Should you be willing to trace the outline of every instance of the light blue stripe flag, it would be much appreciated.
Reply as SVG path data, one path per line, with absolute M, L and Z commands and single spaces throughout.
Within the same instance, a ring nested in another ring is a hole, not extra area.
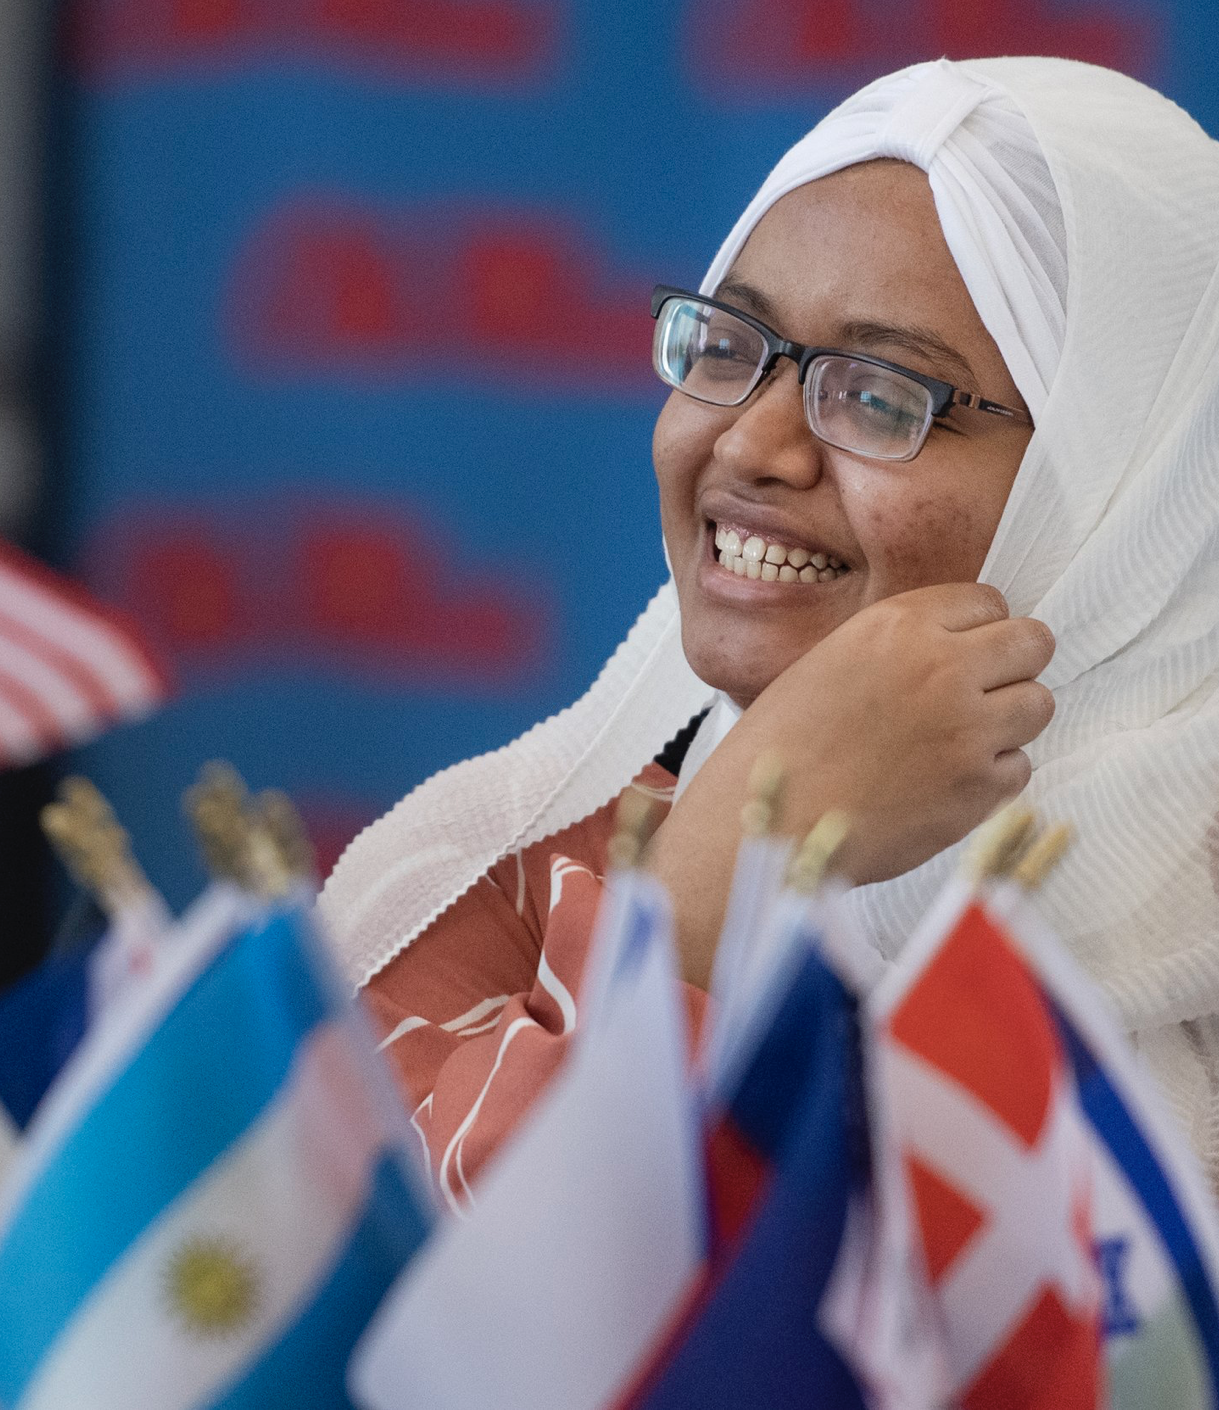
M 144 989 L 92 1031 L 40 1109 L 0 1198 L 0 1403 L 12 1410 L 187 1410 L 194 1407 L 325 1408 L 348 1406 L 343 1380 L 349 1352 L 385 1291 L 425 1238 L 433 1218 L 398 1131 L 398 1109 L 359 1014 L 334 982 L 308 916 L 298 905 L 251 916 L 250 902 L 218 887 L 171 948 Z

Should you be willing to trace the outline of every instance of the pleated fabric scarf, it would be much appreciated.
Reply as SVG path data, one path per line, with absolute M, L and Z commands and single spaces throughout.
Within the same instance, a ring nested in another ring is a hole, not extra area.
M 763 214 L 787 191 L 849 165 L 883 156 L 909 161 L 927 172 L 945 238 L 979 313 L 1037 422 L 980 577 L 1005 593 L 1012 611 L 1046 620 L 1059 645 L 1044 680 L 1057 697 L 1056 719 L 1028 751 L 1035 767 L 1027 799 L 1047 817 L 1073 823 L 1079 840 L 1045 892 L 1046 911 L 1081 963 L 1101 983 L 1150 1061 L 1205 1162 L 1219 1171 L 1219 587 L 1219 147 L 1169 100 L 1128 78 L 1097 67 L 1046 58 L 918 64 L 866 87 L 830 114 L 779 161 L 718 252 L 702 287 L 713 291 Z M 547 836 L 603 805 L 713 696 L 683 660 L 676 592 L 665 584 L 586 696 L 503 749 L 437 774 L 353 842 L 326 886 L 321 903 L 353 982 L 362 983 L 416 937 L 499 857 Z M 908 874 L 850 894 L 862 930 L 884 957 L 893 957 L 959 858 L 954 847 Z

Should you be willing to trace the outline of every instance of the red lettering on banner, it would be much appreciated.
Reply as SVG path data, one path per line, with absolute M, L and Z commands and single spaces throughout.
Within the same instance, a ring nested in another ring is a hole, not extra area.
M 496 215 L 429 208 L 387 214 L 315 198 L 299 200 L 272 215 L 256 230 L 235 264 L 226 306 L 226 324 L 240 359 L 282 377 L 317 372 L 381 376 L 468 373 L 472 366 L 518 382 L 521 378 L 619 389 L 621 382 L 649 382 L 650 329 L 647 282 L 598 279 L 603 261 L 582 232 L 557 219 L 506 212 Z
M 239 610 L 239 570 L 228 545 L 197 524 L 172 527 L 144 545 L 143 550 L 129 561 L 130 601 L 142 604 L 139 616 L 156 638 L 196 652 L 222 649 L 242 627 Z
M 182 676 L 303 666 L 418 688 L 500 686 L 534 674 L 552 652 L 552 604 L 548 586 L 476 555 L 437 525 L 391 503 L 284 500 L 198 511 L 138 505 L 99 530 L 85 558 L 89 581 L 129 611 Z
M 265 286 L 260 295 L 252 289 L 238 295 L 242 315 L 253 306 L 261 320 L 261 334 L 269 346 L 296 346 L 320 343 L 340 356 L 393 355 L 403 331 L 415 323 L 400 286 L 392 242 L 370 221 L 353 220 L 341 223 L 321 222 L 314 228 L 299 231 L 291 250 L 293 278 Z
M 933 56 L 964 58 L 1013 53 L 1051 55 L 1096 63 L 1145 77 L 1155 67 L 1158 28 L 1154 14 L 1146 7 L 1139 11 L 1090 0 L 1064 5 L 1051 0 L 874 0 L 711 0 L 690 10 L 689 40 L 696 71 L 719 88 L 729 87 L 737 94 L 773 102 L 775 83 L 805 87 L 824 83 L 848 91 L 864 79 Z
M 426 81 L 535 80 L 551 66 L 558 43 L 556 0 L 73 0 L 66 13 L 64 43 L 70 65 L 89 80 L 105 82 L 137 80 L 192 65 L 232 65 L 297 58 L 356 63 L 373 73 Z

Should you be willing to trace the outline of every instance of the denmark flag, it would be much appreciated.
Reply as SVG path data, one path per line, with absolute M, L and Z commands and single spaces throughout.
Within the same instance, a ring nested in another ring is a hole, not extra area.
M 896 1177 L 886 1183 L 905 1199 L 921 1249 L 953 1397 L 967 1410 L 1091 1410 L 1104 1403 L 1100 1289 L 1092 1252 L 1092 1170 L 1088 1129 L 1051 1005 L 1035 973 L 984 898 L 962 882 L 942 896 L 873 1000 L 872 1019 L 876 1045 L 874 1096 L 883 1126 L 882 1144 Z
M 0 541 L 0 769 L 17 767 L 92 738 L 113 723 L 149 713 L 167 694 L 166 680 L 133 628 L 75 584 Z

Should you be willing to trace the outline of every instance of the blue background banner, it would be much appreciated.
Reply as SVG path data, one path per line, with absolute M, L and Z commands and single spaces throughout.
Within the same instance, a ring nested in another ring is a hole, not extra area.
M 176 819 L 177 797 L 207 757 L 229 756 L 255 785 L 282 784 L 301 801 L 326 861 L 352 834 L 435 768 L 501 743 L 580 694 L 664 576 L 648 444 L 663 392 L 649 371 L 651 284 L 695 282 L 744 203 L 785 147 L 863 81 L 919 58 L 1036 51 L 1111 63 L 1161 88 L 1219 132 L 1219 7 L 1206 0 L 616 0 L 79 0 L 63 11 L 59 358 L 67 496 L 63 560 L 144 624 L 176 673 L 179 697 L 158 717 L 105 738 L 80 761 L 114 801 L 152 875 L 180 905 L 201 881 Z

